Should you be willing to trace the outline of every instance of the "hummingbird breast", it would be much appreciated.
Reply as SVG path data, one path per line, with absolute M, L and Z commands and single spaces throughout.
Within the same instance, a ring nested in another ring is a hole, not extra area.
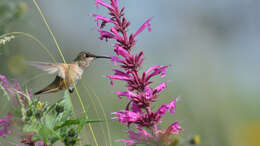
M 74 84 L 72 83 L 77 83 L 79 79 L 80 80 L 81 79 L 83 72 L 83 71 L 78 65 L 74 64 L 66 64 L 68 65 L 64 66 L 65 78 L 64 76 L 65 88 L 68 88 L 72 86 Z

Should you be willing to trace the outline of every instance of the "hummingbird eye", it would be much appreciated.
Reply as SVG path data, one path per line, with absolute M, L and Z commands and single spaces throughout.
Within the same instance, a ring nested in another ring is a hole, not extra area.
M 85 57 L 89 57 L 89 54 L 85 53 Z

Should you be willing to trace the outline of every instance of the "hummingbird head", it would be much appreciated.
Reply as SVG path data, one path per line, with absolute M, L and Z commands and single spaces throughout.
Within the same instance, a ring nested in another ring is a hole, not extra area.
M 78 62 L 79 66 L 83 68 L 89 67 L 88 66 L 94 59 L 99 58 L 103 58 L 110 59 L 110 57 L 104 56 L 98 56 L 91 53 L 85 50 L 83 51 L 81 51 L 77 57 L 76 57 L 74 61 L 77 62 Z

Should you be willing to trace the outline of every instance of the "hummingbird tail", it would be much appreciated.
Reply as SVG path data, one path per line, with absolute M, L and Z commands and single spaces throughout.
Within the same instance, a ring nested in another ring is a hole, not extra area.
M 44 93 L 46 91 L 42 90 L 41 90 L 36 92 L 35 91 L 34 95 L 38 95 Z
M 51 93 L 59 91 L 59 88 L 55 88 L 51 89 L 47 87 L 48 88 L 45 88 L 41 90 L 34 93 L 34 95 L 44 94 L 49 93 Z

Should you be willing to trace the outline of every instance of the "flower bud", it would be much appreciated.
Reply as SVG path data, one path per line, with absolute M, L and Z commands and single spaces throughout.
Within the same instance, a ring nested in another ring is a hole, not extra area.
M 43 115 L 42 111 L 36 111 L 35 116 L 38 120 L 41 119 L 41 118 Z
M 64 142 L 65 146 L 74 146 L 76 144 L 77 140 L 76 138 L 68 137 L 67 136 L 64 140 Z
M 26 115 L 27 117 L 31 117 L 33 113 L 31 109 L 29 110 L 27 110 Z
M 74 129 L 70 129 L 68 133 L 69 138 L 70 137 L 74 137 L 78 135 L 77 134 L 75 130 Z
M 193 137 L 190 141 L 191 144 L 200 144 L 200 136 L 198 135 L 197 135 L 193 136 Z
M 58 105 L 60 104 L 56 105 L 55 109 L 57 113 L 57 114 L 62 113 L 64 110 L 64 106 L 62 105 Z

